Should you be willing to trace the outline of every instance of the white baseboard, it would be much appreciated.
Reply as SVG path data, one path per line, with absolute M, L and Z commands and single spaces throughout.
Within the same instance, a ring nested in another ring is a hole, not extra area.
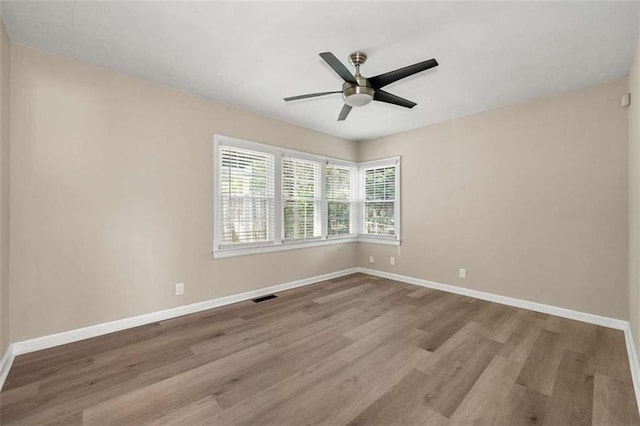
M 13 344 L 10 344 L 3 356 L 0 360 L 0 391 L 7 377 L 14 360 L 15 356 L 13 349 Z
M 355 273 L 357 272 L 357 268 L 350 268 L 344 270 L 280 284 L 256 290 L 232 295 L 192 304 L 177 307 L 142 315 L 99 324 L 13 343 L 9 348 L 0 362 L 0 390 L 1 390 L 15 356 L 82 340 L 131 328 L 194 313 L 267 295 Z
M 625 339 L 628 356 L 634 389 L 638 410 L 640 413 L 640 362 L 638 358 L 638 355 L 634 341 L 629 321 L 626 325 L 624 329 Z
M 520 299 L 498 295 L 480 291 L 426 280 L 372 269 L 361 267 L 357 267 L 357 272 L 363 273 L 425 287 L 475 298 L 488 301 L 566 318 L 611 328 L 623 330 L 628 326 L 628 321 L 597 315 Z

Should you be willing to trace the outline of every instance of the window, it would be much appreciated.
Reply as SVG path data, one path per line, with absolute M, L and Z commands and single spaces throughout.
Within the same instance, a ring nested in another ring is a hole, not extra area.
M 394 162 L 393 164 L 384 164 L 362 168 L 363 178 L 364 197 L 363 208 L 363 234 L 390 237 L 395 237 L 396 233 L 397 181 L 397 166 Z
M 327 215 L 327 232 L 328 236 L 337 236 L 342 235 L 355 234 L 355 216 L 354 212 L 356 208 L 356 168 L 352 167 L 328 164 L 326 168 Z
M 231 245 L 241 243 L 255 243 L 272 241 L 274 225 L 274 156 L 269 154 L 226 146 L 222 146 L 220 150 L 219 163 L 219 194 L 220 222 L 219 237 L 221 246 Z
M 321 163 L 290 157 L 283 157 L 282 162 L 282 180 L 284 239 L 290 240 L 316 238 L 321 236 L 322 229 L 321 222 Z
M 399 245 L 399 157 L 360 164 L 217 135 L 214 138 L 214 203 L 213 252 L 215 258 L 363 240 L 370 242 Z

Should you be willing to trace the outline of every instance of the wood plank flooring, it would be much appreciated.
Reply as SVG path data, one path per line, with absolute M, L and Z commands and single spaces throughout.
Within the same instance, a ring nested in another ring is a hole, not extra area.
M 243 425 L 359 424 L 376 425 L 405 424 L 453 425 L 640 425 L 623 332 L 361 274 L 357 274 L 279 293 L 277 298 L 258 303 L 248 301 L 17 357 L 0 396 L 0 424 L 71 424 L 103 425 L 152 424 L 196 425 L 200 424 Z

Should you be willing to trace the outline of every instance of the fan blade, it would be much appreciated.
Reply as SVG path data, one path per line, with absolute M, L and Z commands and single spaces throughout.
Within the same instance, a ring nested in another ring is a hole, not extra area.
M 299 100 L 309 98 L 317 97 L 331 94 L 342 93 L 342 91 L 332 91 L 330 92 L 321 92 L 296 96 L 284 98 L 284 101 L 288 102 L 291 101 Z
M 408 108 L 412 108 L 417 105 L 417 104 L 404 98 L 397 96 L 385 91 L 381 90 L 376 90 L 374 94 L 374 100 L 377 101 L 393 104 L 401 106 Z
M 338 117 L 338 120 L 336 121 L 343 121 L 346 119 L 350 112 L 352 108 L 352 107 L 346 104 L 345 103 Z
M 368 79 L 374 88 L 378 89 L 399 80 L 420 72 L 430 69 L 439 65 L 435 59 L 432 59 L 425 61 L 408 66 L 373 77 Z
M 350 83 L 357 84 L 357 82 L 355 78 L 343 64 L 330 52 L 324 52 L 319 54 L 326 63 L 345 81 Z

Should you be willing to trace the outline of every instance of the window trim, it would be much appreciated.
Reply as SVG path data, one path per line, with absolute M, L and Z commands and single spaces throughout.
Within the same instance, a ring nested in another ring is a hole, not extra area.
M 236 138 L 219 134 L 215 134 L 213 138 L 213 167 L 212 232 L 212 253 L 214 259 L 273 252 L 328 245 L 359 242 L 392 245 L 400 246 L 400 194 L 399 190 L 400 174 L 400 156 L 359 163 L 341 159 L 294 150 L 288 148 Z M 274 237 L 273 241 L 242 243 L 224 246 L 220 244 L 219 237 L 218 222 L 220 213 L 219 208 L 220 188 L 218 164 L 221 144 L 270 154 L 274 155 L 275 191 L 274 212 L 275 216 Z M 282 233 L 282 156 L 289 156 L 321 163 L 321 236 L 310 239 L 283 240 Z M 392 237 L 362 234 L 363 217 L 362 170 L 371 166 L 388 164 L 392 161 L 396 166 L 396 203 L 395 207 L 396 235 Z M 326 168 L 328 164 L 352 168 L 356 171 L 355 205 L 355 214 L 353 226 L 355 233 L 339 235 L 328 235 L 327 214 L 326 177 Z

